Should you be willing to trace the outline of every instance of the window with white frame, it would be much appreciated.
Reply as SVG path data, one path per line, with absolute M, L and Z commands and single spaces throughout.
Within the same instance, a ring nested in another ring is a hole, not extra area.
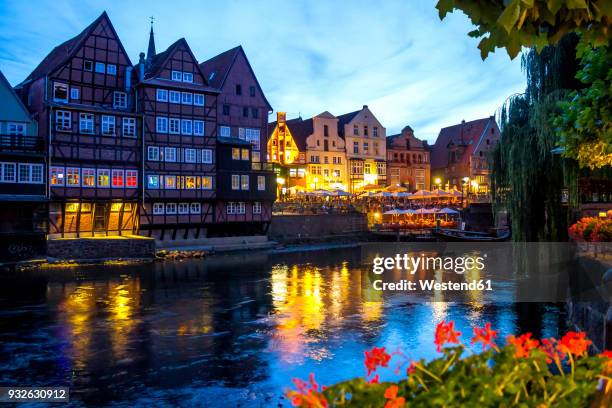
M 127 94 L 124 92 L 115 91 L 113 97 L 113 104 L 114 108 L 126 108 L 127 106 Z
M 204 122 L 199 120 L 194 120 L 193 123 L 193 134 L 199 136 L 203 136 L 204 134 Z
M 177 91 L 171 91 L 173 90 L 169 91 L 169 101 L 170 103 L 179 104 L 181 100 L 181 93 Z
M 205 102 L 205 98 L 203 94 L 193 94 L 193 104 L 197 106 L 204 106 Z
M 169 121 L 169 133 L 172 134 L 180 134 L 180 119 L 176 118 L 170 118 Z
M 156 117 L 156 132 L 161 133 L 167 133 L 168 131 L 168 118 L 166 117 Z
M 169 162 L 176 162 L 176 148 L 174 147 L 165 147 L 164 150 L 164 161 Z
M 231 128 L 228 126 L 220 126 L 220 128 L 219 135 L 222 137 L 231 137 Z
M 178 214 L 189 214 L 189 203 L 184 203 L 178 203 Z
M 188 120 L 184 119 L 182 120 L 181 121 L 181 133 L 184 135 L 190 135 L 193 133 L 192 130 L 192 120 Z
M 80 184 L 80 169 L 78 168 L 66 168 L 66 185 L 69 186 L 79 186 Z
M 249 190 L 249 175 L 241 175 L 241 190 Z
M 187 148 L 184 151 L 184 161 L 187 163 L 196 163 L 196 151 L 195 149 Z
M 177 212 L 177 204 L 175 203 L 166 203 L 165 210 L 166 214 L 176 214 Z
M 113 116 L 102 115 L 102 134 L 105 135 L 115 135 L 115 117 Z
M 80 96 L 79 88 L 71 88 L 71 92 L 70 96 L 71 100 L 79 100 Z
M 97 169 L 97 186 L 101 188 L 106 188 L 110 187 L 110 170 L 108 169 Z
M 95 133 L 94 132 L 94 115 L 92 114 L 86 113 L 82 113 L 80 114 L 80 118 L 79 125 L 80 133 L 91 134 Z
M 202 149 L 202 163 L 209 164 L 213 163 L 212 154 L 212 150 L 210 149 Z
M 120 169 L 112 169 L 112 187 L 115 188 L 123 188 L 124 186 L 124 170 Z
M 239 214 L 245 214 L 246 212 L 246 206 L 244 202 L 238 202 L 237 205 L 237 209 L 236 213 Z
M 147 149 L 147 160 L 152 161 L 159 161 L 159 147 L 155 146 L 148 146 Z
M 234 202 L 228 202 L 226 206 L 226 213 L 229 214 L 235 214 L 236 212 L 236 203 Z
M 260 176 L 257 176 L 257 182 L 258 190 L 261 191 L 265 191 L 266 187 L 266 177 L 262 175 L 258 175 Z
M 253 205 L 253 214 L 261 214 L 262 212 L 262 207 L 261 202 L 254 202 Z
M 95 62 L 95 72 L 98 73 L 104 73 L 106 72 L 105 65 L 103 62 Z
M 253 150 L 255 150 L 259 151 L 260 149 L 260 131 L 259 129 L 251 128 L 247 128 L 246 131 L 246 141 L 250 142 L 253 146 Z
M 182 72 L 180 71 L 172 71 L 171 75 L 171 79 L 174 81 L 182 81 Z
M 147 187 L 150 189 L 158 189 L 159 187 L 159 176 L 157 175 L 148 175 L 147 178 Z
M 181 99 L 182 104 L 191 105 L 192 105 L 193 101 L 193 94 L 191 93 L 187 93 L 183 92 L 182 95 L 182 101 Z
M 89 168 L 83 168 L 82 171 L 82 186 L 88 188 L 95 188 L 96 184 L 95 175 L 95 169 Z
M 239 190 L 240 188 L 240 175 L 232 175 L 231 178 L 231 186 L 232 190 Z
M 0 168 L 1 172 L 0 177 L 0 182 L 16 182 L 16 165 L 17 164 L 13 163 L 3 162 L 5 163 L 0 163 Z M 63 170 L 62 168 L 62 172 L 63 174 Z
M 137 170 L 126 170 L 125 173 L 125 184 L 127 188 L 136 188 L 138 185 L 138 174 Z
M 251 153 L 253 163 L 254 162 L 260 162 L 260 152 L 258 151 L 252 151 Z
M 35 184 L 42 184 L 44 180 L 43 181 L 43 176 L 44 166 L 41 164 L 30 164 L 30 181 L 28 182 Z
M 59 102 L 68 102 L 68 85 L 64 83 L 62 83 L 54 82 L 53 87 L 53 100 Z
M 123 136 L 126 137 L 135 137 L 136 135 L 136 119 L 134 118 L 123 118 Z
M 117 66 L 114 64 L 108 64 L 106 68 L 106 70 L 107 74 L 112 75 L 116 75 L 117 73 Z
M 193 81 L 193 73 L 185 72 L 183 72 L 182 77 L 182 81 L 185 82 L 192 83 Z
M 245 140 L 246 139 L 245 128 L 240 127 L 239 129 L 238 127 L 238 138 Z
M 62 186 L 64 185 L 65 181 L 64 168 L 62 167 L 57 167 L 55 166 L 50 168 L 49 175 L 49 181 L 51 185 Z
M 55 115 L 56 119 L 56 129 L 62 131 L 71 130 L 72 126 L 71 121 L 71 112 L 69 111 L 58 110 Z
M 157 89 L 156 92 L 156 100 L 162 102 L 167 102 L 168 100 L 168 91 L 165 89 Z
M 156 215 L 163 215 L 164 213 L 164 203 L 153 203 L 153 214 Z
M 23 163 L 19 163 L 18 166 L 18 182 L 21 183 L 29 183 L 30 181 L 30 165 Z
M 193 214 L 200 214 L 201 212 L 201 204 L 199 203 L 191 203 L 190 206 L 190 213 Z

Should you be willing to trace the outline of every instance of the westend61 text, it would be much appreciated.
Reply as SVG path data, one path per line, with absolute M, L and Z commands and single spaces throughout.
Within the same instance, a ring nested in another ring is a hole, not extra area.
M 373 288 L 378 291 L 384 291 L 388 290 L 393 291 L 415 291 L 419 289 L 423 291 L 491 291 L 492 287 L 491 280 L 484 280 L 473 280 L 469 282 L 437 282 L 434 280 L 420 280 L 416 282 L 405 280 L 401 280 L 397 282 L 384 282 L 381 280 L 375 280 L 373 283 Z
M 411 256 L 407 254 L 396 254 L 396 257 L 374 257 L 372 271 L 376 274 L 381 274 L 386 270 L 404 270 L 414 275 L 419 269 L 426 270 L 434 270 L 453 271 L 458 274 L 462 274 L 467 270 L 483 270 L 485 266 L 484 261 L 486 254 L 481 257 L 467 256 L 450 257 L 434 256 L 425 256 L 425 253 L 418 256 Z

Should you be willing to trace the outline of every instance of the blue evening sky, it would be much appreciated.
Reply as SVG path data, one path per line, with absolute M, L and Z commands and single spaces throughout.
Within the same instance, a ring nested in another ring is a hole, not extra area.
M 150 16 L 155 16 L 157 52 L 162 51 L 178 38 L 185 37 L 197 58 L 202 61 L 239 44 L 243 45 L 264 91 L 275 111 L 286 111 L 289 117 L 310 117 L 326 110 L 337 115 L 356 110 L 367 104 L 387 130 L 388 135 L 399 132 L 405 125 L 411 125 L 417 136 L 433 142 L 441 127 L 494 114 L 507 96 L 524 90 L 524 78 L 521 72 L 519 57 L 512 62 L 504 51 L 498 50 L 484 62 L 480 58 L 477 41 L 466 36 L 472 27 L 466 15 L 456 12 L 440 22 L 434 0 L 309 0 L 236 0 L 206 1 L 58 0 L 0 0 L 0 68 L 13 86 L 22 81 L 53 47 L 77 34 L 106 9 L 133 63 L 137 62 L 139 52 L 146 50 Z

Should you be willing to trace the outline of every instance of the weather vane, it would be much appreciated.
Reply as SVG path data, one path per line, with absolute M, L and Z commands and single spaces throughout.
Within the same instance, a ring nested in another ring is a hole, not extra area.
M 154 21 L 154 16 L 150 16 L 152 17 L 148 17 L 150 18 L 151 26 L 153 25 Z

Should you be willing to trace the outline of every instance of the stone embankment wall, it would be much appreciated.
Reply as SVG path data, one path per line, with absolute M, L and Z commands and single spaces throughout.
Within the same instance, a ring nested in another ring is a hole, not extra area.
M 608 256 L 600 253 L 597 257 L 592 253 L 581 253 L 578 259 L 579 267 L 577 272 L 582 275 L 573 279 L 574 298 L 567 301 L 570 323 L 587 333 L 587 337 L 593 341 L 593 345 L 600 351 L 612 349 L 612 250 Z M 611 243 L 605 243 L 609 250 L 612 249 Z
M 135 236 L 126 236 L 122 237 L 102 238 L 81 238 L 51 239 L 47 241 L 47 257 L 65 260 L 71 260 L 75 259 L 84 260 L 91 260 L 111 258 L 153 258 L 155 255 L 155 240 L 151 238 Z
M 368 234 L 367 219 L 366 214 L 357 213 L 353 214 L 333 214 L 311 215 L 285 215 L 273 216 L 269 231 L 269 238 L 275 241 L 289 243 L 320 241 L 339 239 L 352 239 L 357 240 Z

